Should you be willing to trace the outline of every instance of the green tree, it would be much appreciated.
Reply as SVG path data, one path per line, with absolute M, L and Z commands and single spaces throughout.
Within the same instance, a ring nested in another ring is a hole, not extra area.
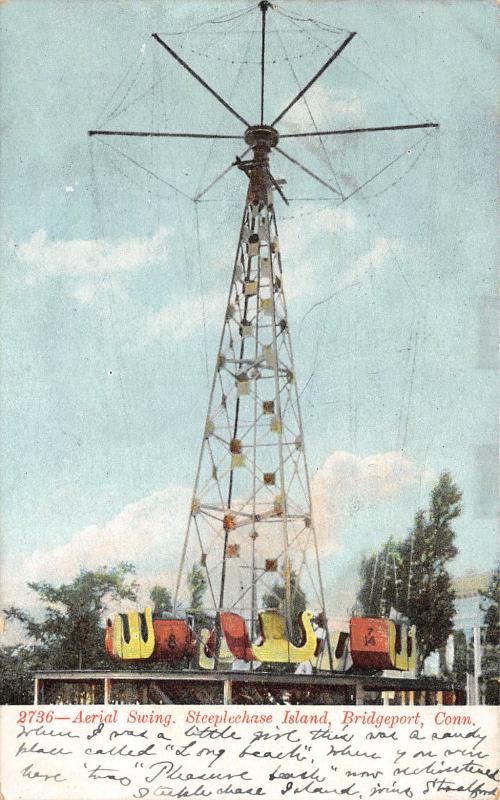
M 487 588 L 479 593 L 485 602 L 481 604 L 481 610 L 485 612 L 484 623 L 485 627 L 484 632 L 481 670 L 484 695 L 484 702 L 493 705 L 499 705 L 500 655 L 499 628 L 500 624 L 499 599 L 500 587 L 500 565 L 498 565 L 493 573 Z
M 207 580 L 205 571 L 200 566 L 193 564 L 187 576 L 187 582 L 190 594 L 190 602 L 188 612 L 194 616 L 195 630 L 198 631 L 205 627 L 211 628 L 214 620 L 203 611 L 203 602 L 207 585 Z
M 396 608 L 396 591 L 401 589 L 401 543 L 396 543 L 392 538 L 382 545 L 379 551 L 368 556 L 363 556 L 360 567 L 360 588 L 358 592 L 357 601 L 365 615 L 375 617 L 387 614 L 391 607 Z M 397 583 L 394 576 L 396 571 Z
M 0 647 L 0 704 L 31 704 L 33 700 L 33 671 L 38 668 L 43 668 L 43 662 L 38 657 L 33 647 L 22 645 Z
M 391 606 L 406 616 L 411 624 L 416 624 L 418 650 L 417 671 L 421 671 L 424 660 L 431 653 L 444 646 L 453 628 L 454 606 L 454 593 L 447 567 L 458 551 L 454 543 L 455 534 L 451 523 L 461 514 L 461 493 L 449 474 L 444 472 L 432 490 L 428 511 L 419 510 L 415 516 L 413 527 L 405 539 L 399 542 L 390 541 L 383 545 L 378 553 L 362 560 L 360 574 L 361 582 L 358 599 L 365 615 L 387 614 Z
M 417 627 L 418 657 L 419 672 L 426 657 L 432 652 L 444 646 L 453 628 L 455 594 L 447 567 L 458 551 L 454 543 L 455 533 L 451 524 L 461 513 L 461 493 L 448 473 L 443 473 L 432 491 L 430 506 L 427 514 L 418 513 L 412 535 L 402 542 L 401 557 L 403 585 L 408 587 L 405 600 L 399 607 Z
M 465 686 L 468 674 L 472 674 L 474 670 L 474 655 L 472 643 L 467 641 L 466 633 L 462 630 L 458 630 L 453 632 L 454 655 L 452 673 L 451 678 L 461 685 Z
M 131 564 L 124 562 L 113 568 L 102 567 L 94 571 L 84 570 L 70 583 L 54 586 L 46 582 L 28 583 L 29 587 L 37 593 L 45 608 L 41 619 L 15 606 L 5 610 L 7 619 L 16 619 L 23 625 L 31 642 L 30 648 L 33 665 L 43 664 L 44 668 L 65 669 L 97 668 L 109 665 L 104 650 L 103 616 L 108 603 L 122 599 L 135 600 L 137 585 L 128 579 L 134 569 Z
M 173 603 L 171 594 L 169 590 L 159 585 L 155 585 L 150 592 L 150 598 L 153 608 L 153 613 L 158 614 L 162 612 L 169 612 L 173 610 Z
M 500 594 L 500 565 L 497 566 L 492 575 L 487 588 L 478 592 L 483 597 L 486 602 L 480 606 L 481 610 L 485 612 L 484 623 L 485 627 L 484 638 L 484 644 L 498 646 L 499 644 L 500 622 L 499 596 Z

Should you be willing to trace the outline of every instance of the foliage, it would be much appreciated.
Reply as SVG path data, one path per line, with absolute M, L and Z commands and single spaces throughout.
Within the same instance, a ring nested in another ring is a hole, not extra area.
M 213 624 L 213 620 L 203 611 L 203 601 L 207 585 L 207 580 L 205 572 L 200 566 L 193 564 L 193 565 L 187 576 L 187 581 L 190 593 L 190 603 L 188 611 L 194 618 L 195 630 L 199 632 L 202 628 L 206 627 L 211 628 Z
M 416 514 L 413 527 L 404 540 L 396 542 L 391 539 L 383 545 L 377 554 L 363 559 L 360 570 L 361 584 L 358 600 L 366 616 L 387 615 L 391 607 L 400 612 L 417 628 L 418 657 L 417 670 L 421 670 L 423 662 L 428 655 L 444 646 L 453 628 L 454 606 L 454 593 L 447 567 L 449 562 L 458 552 L 454 542 L 455 534 L 451 523 L 461 514 L 461 493 L 449 474 L 444 472 L 432 490 L 428 511 L 419 510 Z
M 173 603 L 171 594 L 169 590 L 159 585 L 155 585 L 150 592 L 150 598 L 153 609 L 153 614 L 158 614 L 162 612 L 170 612 L 173 608 Z
M 401 572 L 402 568 L 401 559 L 401 543 L 395 543 L 391 537 L 380 549 L 377 553 L 362 558 L 360 569 L 360 588 L 358 592 L 357 601 L 365 615 L 374 617 L 387 615 L 391 607 L 395 608 L 399 607 L 399 595 L 402 589 Z
M 21 645 L 0 647 L 0 704 L 32 704 L 34 688 L 33 671 L 38 667 L 42 668 L 43 664 L 38 661 L 37 654 L 32 647 Z
M 481 667 L 484 701 L 488 704 L 499 705 L 500 653 L 499 630 L 500 617 L 499 610 L 500 575 L 500 565 L 498 565 L 493 573 L 487 588 L 479 593 L 486 600 L 480 607 L 485 613 L 484 622 L 485 626 L 484 635 Z
M 24 663 L 31 662 L 31 670 L 42 666 L 46 669 L 87 669 L 108 666 L 104 650 L 104 633 L 102 621 L 108 602 L 127 599 L 132 601 L 136 599 L 136 584 L 127 580 L 134 569 L 131 564 L 124 562 L 113 568 L 101 567 L 94 571 L 84 570 L 70 583 L 54 586 L 46 582 L 28 583 L 29 587 L 37 593 L 45 608 L 41 619 L 15 606 L 5 610 L 7 618 L 16 619 L 23 625 L 32 644 L 26 645 L 17 657 L 24 658 Z M 11 651 L 10 658 L 16 656 Z M 4 650 L 3 657 L 8 658 Z
M 488 586 L 485 590 L 480 590 L 479 594 L 484 598 L 487 604 L 481 604 L 480 609 L 485 612 L 484 622 L 485 630 L 484 644 L 498 646 L 499 642 L 500 614 L 499 606 L 500 592 L 500 565 L 497 566 L 493 573 Z
M 463 630 L 453 631 L 453 645 L 454 655 L 452 672 L 451 677 L 459 684 L 463 686 L 466 685 L 467 675 L 473 673 L 474 667 L 474 656 L 472 644 L 467 642 L 467 638 Z

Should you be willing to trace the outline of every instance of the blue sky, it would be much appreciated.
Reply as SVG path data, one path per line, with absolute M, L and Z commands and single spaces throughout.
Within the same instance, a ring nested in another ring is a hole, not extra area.
M 151 32 L 181 31 L 201 20 L 252 8 L 250 3 L 18 0 L 2 5 L 2 247 L 2 557 L 6 600 L 25 599 L 25 579 L 67 580 L 80 568 L 127 558 L 136 563 L 145 589 L 157 580 L 171 581 L 185 522 L 246 187 L 244 175 L 233 169 L 198 205 L 134 165 L 137 160 L 191 197 L 244 150 L 240 142 L 112 142 L 126 157 L 85 134 L 101 120 L 121 127 L 241 133 L 241 126 L 151 40 Z M 277 47 L 280 25 L 285 52 L 270 69 L 269 113 L 280 110 L 342 39 L 344 30 L 359 34 L 303 102 L 283 122 L 283 132 L 311 129 L 310 110 L 320 129 L 439 120 L 439 132 L 418 131 L 339 137 L 325 145 L 286 144 L 288 151 L 326 179 L 339 182 L 347 195 L 392 161 L 396 163 L 342 204 L 278 155 L 273 162 L 274 175 L 285 178 L 290 207 L 277 202 L 285 278 L 306 435 L 331 610 L 343 615 L 351 599 L 359 556 L 391 535 L 403 536 L 441 470 L 450 470 L 464 494 L 464 512 L 457 524 L 459 554 L 452 568 L 455 574 L 492 567 L 496 551 L 496 403 L 494 227 L 494 4 L 489 2 L 352 2 L 284 3 L 278 7 L 299 17 L 316 16 L 340 31 L 297 26 L 275 13 L 268 38 Z M 256 11 L 239 19 L 226 37 L 209 26 L 169 39 L 252 122 L 256 114 L 255 63 L 230 63 L 258 60 L 258 40 L 251 33 Z

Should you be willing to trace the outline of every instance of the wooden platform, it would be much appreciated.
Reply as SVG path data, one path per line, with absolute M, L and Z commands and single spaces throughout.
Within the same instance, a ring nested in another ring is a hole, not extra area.
M 323 673 L 311 675 L 255 672 L 212 672 L 193 670 L 163 672 L 157 671 L 80 671 L 45 671 L 35 673 L 34 704 L 66 703 L 93 703 L 97 704 L 128 703 L 153 704 L 272 704 L 313 705 L 352 704 L 357 705 L 387 703 L 401 705 L 466 704 L 466 698 L 463 689 L 454 685 L 451 681 L 426 677 L 414 678 L 400 676 L 364 675 L 349 673 Z

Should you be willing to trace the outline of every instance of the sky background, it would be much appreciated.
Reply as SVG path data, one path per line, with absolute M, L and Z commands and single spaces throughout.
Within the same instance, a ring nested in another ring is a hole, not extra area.
M 256 4 L 95 0 L 11 0 L 2 6 L 2 401 L 2 581 L 5 603 L 32 604 L 26 580 L 68 581 L 81 569 L 128 560 L 136 564 L 143 597 L 155 582 L 172 583 L 185 526 L 246 189 L 246 177 L 234 169 L 195 205 L 191 198 L 246 149 L 240 141 L 100 140 L 86 136 L 89 128 L 242 133 L 243 126 L 192 80 L 149 35 L 159 31 L 247 120 L 257 122 L 259 41 Z M 269 13 L 268 114 L 274 117 L 352 30 L 358 35 L 300 103 L 282 121 L 280 132 L 439 121 L 440 129 L 343 136 L 318 141 L 282 140 L 289 153 L 350 197 L 345 202 L 276 154 L 271 165 L 276 177 L 285 179 L 290 206 L 276 201 L 284 274 L 329 612 L 341 617 L 353 603 L 359 559 L 389 537 L 404 537 L 442 470 L 449 470 L 463 492 L 464 512 L 456 524 L 458 552 L 452 574 L 491 569 L 497 556 L 497 389 L 494 219 L 495 83 L 493 2 L 378 2 L 285 2 Z M 200 21 L 223 16 L 235 19 L 199 26 Z M 322 19 L 320 27 L 298 17 Z

